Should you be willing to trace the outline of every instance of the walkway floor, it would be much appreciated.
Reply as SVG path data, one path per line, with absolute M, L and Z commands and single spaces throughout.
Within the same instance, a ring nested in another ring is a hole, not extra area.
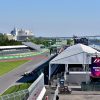
M 68 94 L 59 94 L 59 100 L 100 100 L 100 92 L 89 92 L 77 91 L 73 91 L 72 94 L 66 95 Z
M 54 88 L 52 88 L 47 85 L 48 86 L 44 86 L 46 87 L 46 92 L 44 97 L 43 100 L 45 100 L 45 97 L 48 96 L 48 100 L 53 100 L 54 94 L 56 87 Z
M 68 87 L 73 88 L 72 91 L 72 93 L 70 94 L 59 94 L 59 100 L 100 100 L 100 91 L 80 91 L 80 86 L 70 86 Z M 75 88 L 76 88 L 76 89 L 75 90 Z M 73 91 L 73 89 L 74 89 L 74 90 Z

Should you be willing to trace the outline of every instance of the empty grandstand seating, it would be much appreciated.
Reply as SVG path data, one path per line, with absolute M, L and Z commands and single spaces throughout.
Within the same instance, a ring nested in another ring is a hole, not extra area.
M 34 50 L 40 51 L 40 47 L 42 47 L 31 42 L 22 42 L 23 45 L 24 43 L 24 45 L 29 47 Z
M 23 53 L 30 52 L 30 49 L 11 49 L 9 50 L 4 50 L 0 51 L 0 56 L 7 55 L 16 54 Z

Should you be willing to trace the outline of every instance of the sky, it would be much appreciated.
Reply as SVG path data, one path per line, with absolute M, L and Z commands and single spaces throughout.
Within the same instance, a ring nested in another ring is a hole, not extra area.
M 35 36 L 50 37 L 66 37 L 75 35 L 79 36 L 92 35 L 99 35 L 100 33 L 100 0 L 0 0 L 0 32 L 9 33 L 15 27 L 19 29 L 27 29 L 32 31 L 35 35 Z

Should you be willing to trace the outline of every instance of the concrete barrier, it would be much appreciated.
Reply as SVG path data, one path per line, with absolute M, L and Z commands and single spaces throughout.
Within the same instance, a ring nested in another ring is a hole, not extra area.
M 29 97 L 28 100 L 42 100 L 43 97 L 46 91 L 44 84 L 44 74 L 42 73 L 37 79 L 28 89 L 29 93 Z

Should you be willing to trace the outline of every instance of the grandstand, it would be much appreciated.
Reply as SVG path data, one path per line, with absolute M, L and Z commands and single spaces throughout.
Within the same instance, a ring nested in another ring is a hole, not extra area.
M 23 49 L 28 48 L 28 46 L 22 45 L 18 45 L 16 46 L 0 46 L 0 51 L 3 50 L 16 49 Z
M 21 53 L 30 52 L 31 51 L 30 48 L 24 45 L 20 45 L 18 46 L 0 46 L 0 54 L 1 56 L 6 55 L 17 54 Z
M 24 45 L 10 46 L 0 46 L 0 54 L 1 56 L 5 55 L 16 54 L 23 53 L 30 52 L 33 51 L 31 52 L 35 51 L 39 51 L 42 49 L 40 48 L 41 46 L 35 44 L 30 42 L 23 42 Z
M 37 45 L 31 42 L 22 42 L 22 44 L 24 44 L 26 46 L 30 47 L 32 49 L 36 49 L 34 50 L 40 51 L 41 47 L 40 45 Z

